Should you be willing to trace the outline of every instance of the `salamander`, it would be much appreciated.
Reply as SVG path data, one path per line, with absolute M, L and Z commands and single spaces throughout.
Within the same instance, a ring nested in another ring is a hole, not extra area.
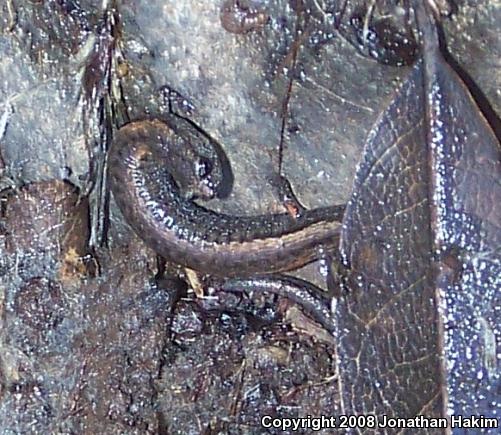
M 323 249 L 327 251 L 338 247 L 344 205 L 329 206 L 305 211 L 298 218 L 286 213 L 246 216 L 240 216 L 218 213 L 198 204 L 194 199 L 198 197 L 206 199 L 216 196 L 220 183 L 221 173 L 218 167 L 221 154 L 214 160 L 197 151 L 197 144 L 219 146 L 216 141 L 186 118 L 171 116 L 164 119 L 148 119 L 130 122 L 118 129 L 109 152 L 108 163 L 111 187 L 115 200 L 125 219 L 142 240 L 160 255 L 170 261 L 203 273 L 224 277 L 243 277 L 292 270 L 320 258 Z

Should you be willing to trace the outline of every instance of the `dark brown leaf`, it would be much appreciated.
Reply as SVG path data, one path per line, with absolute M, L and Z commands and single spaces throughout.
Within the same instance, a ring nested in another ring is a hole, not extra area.
M 498 141 L 464 84 L 440 53 L 435 23 L 423 9 L 417 14 L 424 41 L 424 59 L 418 63 L 370 133 L 356 178 L 354 193 L 346 212 L 341 247 L 344 261 L 351 270 L 349 281 L 352 292 L 338 304 L 340 374 L 342 393 L 341 404 L 343 413 L 370 413 L 395 417 L 444 416 L 448 413 L 470 415 L 499 416 L 501 383 L 495 355 L 499 353 L 501 328 L 499 323 L 501 214 L 500 157 Z

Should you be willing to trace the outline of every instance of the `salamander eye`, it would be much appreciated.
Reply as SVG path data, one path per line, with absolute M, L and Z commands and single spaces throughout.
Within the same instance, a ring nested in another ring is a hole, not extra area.
M 199 157 L 197 162 L 196 165 L 196 172 L 199 178 L 201 179 L 206 178 L 211 174 L 213 167 L 212 162 L 207 158 L 203 157 Z

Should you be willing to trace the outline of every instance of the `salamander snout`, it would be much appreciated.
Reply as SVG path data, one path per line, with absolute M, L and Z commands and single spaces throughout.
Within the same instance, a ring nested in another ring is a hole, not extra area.
M 213 180 L 213 165 L 212 161 L 208 158 L 203 156 L 199 156 L 195 162 L 195 171 L 198 180 L 199 196 L 205 199 L 212 199 L 215 195 L 215 186 Z

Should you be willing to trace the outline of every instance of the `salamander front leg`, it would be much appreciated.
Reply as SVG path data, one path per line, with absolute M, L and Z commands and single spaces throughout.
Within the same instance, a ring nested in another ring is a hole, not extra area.
M 308 210 L 299 200 L 295 194 L 289 181 L 286 177 L 279 174 L 274 174 L 269 180 L 280 200 L 290 215 L 295 218 L 299 218 Z

